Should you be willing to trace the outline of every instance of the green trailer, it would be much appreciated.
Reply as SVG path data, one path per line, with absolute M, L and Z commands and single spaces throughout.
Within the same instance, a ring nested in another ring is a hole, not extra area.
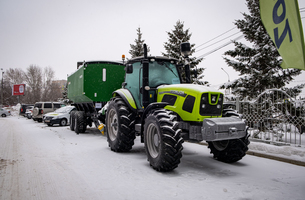
M 93 61 L 87 62 L 83 62 L 78 62 L 77 65 L 77 71 L 76 71 L 68 77 L 67 83 L 68 91 L 68 98 L 73 101 L 73 105 L 77 108 L 77 111 L 72 112 L 70 116 L 70 128 L 76 132 L 76 133 L 85 132 L 87 125 L 91 126 L 93 122 L 97 128 L 101 124 L 100 122 L 104 123 L 104 115 L 99 114 L 100 109 L 110 100 L 112 96 L 112 92 L 122 87 L 122 83 L 124 82 L 125 71 L 124 70 L 124 64 L 120 62 L 100 61 Z

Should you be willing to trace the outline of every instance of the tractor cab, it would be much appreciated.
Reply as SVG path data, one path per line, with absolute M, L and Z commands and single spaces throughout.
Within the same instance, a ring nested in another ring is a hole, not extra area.
M 149 103 L 156 102 L 157 99 L 156 94 L 156 88 L 162 85 L 180 84 L 181 82 L 180 74 L 177 68 L 177 60 L 172 58 L 162 57 L 146 57 L 149 64 L 148 81 L 148 85 L 143 89 L 148 90 L 149 96 Z M 126 70 L 125 81 L 123 84 L 123 88 L 129 90 L 133 97 L 136 103 L 137 108 L 142 108 L 143 106 L 142 100 L 143 88 L 143 63 L 144 57 L 138 57 L 128 61 L 125 70 Z

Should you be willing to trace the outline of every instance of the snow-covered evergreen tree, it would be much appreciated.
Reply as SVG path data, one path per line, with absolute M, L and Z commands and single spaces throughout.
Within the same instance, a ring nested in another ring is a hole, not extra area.
M 168 42 L 164 42 L 164 46 L 166 53 L 162 53 L 163 56 L 175 58 L 179 60 L 179 64 L 183 64 L 184 59 L 180 51 L 180 44 L 184 42 L 189 42 L 192 35 L 193 34 L 189 33 L 189 29 L 184 30 L 184 23 L 179 20 L 178 20 L 175 25 L 173 30 L 171 32 L 167 32 L 169 39 L 168 37 Z M 191 57 L 190 55 L 190 62 L 191 78 L 195 83 L 203 85 L 208 83 L 209 82 L 200 80 L 205 76 L 203 74 L 204 68 L 198 68 L 197 71 L 197 79 L 195 79 L 195 72 L 196 66 L 202 61 L 202 57 L 201 59 L 197 59 L 196 57 Z M 194 48 L 195 44 L 191 44 L 191 55 L 195 52 Z M 180 71 L 183 79 L 185 79 L 185 76 L 184 69 L 181 69 Z
M 130 44 L 131 50 L 129 52 L 132 58 L 139 57 L 139 56 L 143 56 L 144 54 L 144 50 L 143 45 L 145 41 L 146 40 L 142 40 L 142 35 L 140 27 L 136 30 L 137 32 L 137 39 L 134 40 L 135 44 Z M 150 50 L 150 49 L 147 44 L 147 52 L 151 51 Z
M 245 39 L 251 43 L 252 47 L 246 45 L 235 41 L 235 49 L 225 52 L 225 55 L 232 57 L 232 60 L 227 57 L 224 58 L 227 64 L 232 67 L 237 71 L 240 72 L 240 78 L 234 81 L 221 86 L 222 89 L 231 87 L 233 89 L 233 93 L 239 96 L 243 99 L 247 97 L 250 99 L 256 97 L 266 89 L 277 88 L 281 88 L 294 79 L 292 78 L 302 73 L 297 69 L 284 69 L 280 67 L 282 60 L 274 44 L 265 29 L 260 18 L 259 0 L 246 0 L 250 14 L 243 13 L 244 19 L 240 20 L 236 20 L 235 24 L 237 27 L 243 34 Z

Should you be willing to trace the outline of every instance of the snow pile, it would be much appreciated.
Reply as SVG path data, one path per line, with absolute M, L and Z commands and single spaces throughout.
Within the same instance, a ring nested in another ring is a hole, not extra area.
M 21 104 L 19 103 L 15 106 L 6 107 L 5 109 L 10 111 L 11 115 L 15 116 L 19 115 L 19 111 L 21 106 Z
M 274 156 L 288 159 L 298 161 L 305 162 L 305 148 L 300 147 L 286 146 L 277 146 L 269 144 L 267 144 L 259 142 L 251 142 L 249 146 L 249 150 L 254 152 L 261 153 Z

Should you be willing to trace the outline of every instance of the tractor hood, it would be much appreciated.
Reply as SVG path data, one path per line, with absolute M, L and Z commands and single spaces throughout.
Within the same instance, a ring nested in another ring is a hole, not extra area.
M 186 95 L 189 93 L 199 93 L 214 92 L 219 93 L 219 91 L 213 88 L 205 86 L 192 84 L 174 84 L 170 85 L 162 85 L 157 88 L 158 89 L 158 93 L 170 93 L 182 96 Z
M 222 113 L 223 98 L 223 94 L 215 89 L 208 87 L 200 85 L 188 84 L 175 84 L 171 85 L 164 85 L 157 87 L 157 102 L 166 102 L 169 104 L 164 108 L 171 110 L 175 112 L 185 121 L 202 122 L 204 118 L 221 117 Z

